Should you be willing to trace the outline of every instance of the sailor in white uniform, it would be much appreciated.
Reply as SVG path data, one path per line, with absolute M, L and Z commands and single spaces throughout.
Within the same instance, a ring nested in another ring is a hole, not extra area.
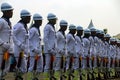
M 67 28 L 68 24 L 65 20 L 61 20 L 60 23 L 60 28 L 58 32 L 56 33 L 57 43 L 57 47 L 56 60 L 56 65 L 55 70 L 60 70 L 60 66 L 61 58 L 64 54 L 65 57 L 66 43 L 66 37 L 65 32 Z
M 67 21 L 63 20 L 61 20 L 60 23 L 60 28 L 58 32 L 56 33 L 57 43 L 57 50 L 55 62 L 55 76 L 58 80 L 60 77 L 60 73 L 63 69 L 65 67 L 64 62 L 65 64 L 65 59 L 64 61 L 66 54 L 66 37 L 65 32 L 67 28 L 68 24 Z M 63 58 L 64 58 L 64 59 L 63 60 Z M 64 67 L 61 67 L 62 66 Z
M 89 58 L 90 58 L 90 49 L 91 49 L 89 37 L 90 37 L 91 33 L 89 29 L 85 29 L 84 31 L 83 44 L 83 56 L 84 54 L 83 61 L 83 68 L 89 68 L 90 67 L 90 63 L 88 62 L 87 64 L 87 59 Z M 87 58 L 87 57 L 88 57 L 88 58 Z
M 42 72 L 43 70 L 43 62 L 42 51 L 41 40 L 41 36 L 40 29 L 39 29 L 42 24 L 42 21 L 43 19 L 41 15 L 36 13 L 36 14 L 33 15 L 34 24 L 32 24 L 29 30 L 29 36 L 30 34 L 29 41 L 30 46 L 29 44 L 30 48 L 30 63 L 29 70 L 30 72 L 34 70 L 34 66 L 38 67 L 36 68 L 36 72 Z M 36 59 L 37 62 L 35 62 Z M 37 65 L 34 64 L 37 63 Z
M 10 61 L 9 54 L 13 54 L 13 49 L 12 34 L 12 26 L 10 20 L 11 17 L 12 19 L 13 12 L 13 8 L 10 4 L 6 3 L 2 3 L 1 6 L 1 11 L 3 14 L 1 18 L 0 19 L 0 77 L 1 75 L 2 70 L 4 72 L 8 72 L 9 70 L 10 65 Z M 2 64 L 6 63 L 5 64 L 5 65 Z M 6 54 L 6 58 L 5 56 Z
M 53 71 L 54 68 L 55 58 L 57 46 L 56 33 L 55 29 L 55 25 L 57 21 L 57 18 L 55 14 L 51 13 L 49 13 L 47 17 L 48 21 L 48 22 L 44 28 L 44 39 L 43 37 L 44 44 L 44 48 L 45 62 L 44 73 L 43 73 L 46 78 L 48 78 L 48 75 L 54 75 L 52 74 L 48 74 L 49 71 Z M 50 68 L 51 66 L 51 70 Z
M 17 68 L 19 68 L 22 72 L 26 72 L 27 70 L 27 64 L 26 57 L 28 56 L 29 50 L 29 36 L 27 24 L 30 22 L 31 16 L 30 12 L 26 10 L 22 10 L 20 14 L 21 19 L 18 23 L 14 25 L 13 30 L 13 34 L 14 48 L 14 55 L 16 59 L 17 63 Z M 20 59 L 21 57 L 21 61 Z
M 77 57 L 76 50 L 75 46 L 76 46 L 75 36 L 76 30 L 76 26 L 72 24 L 70 25 L 69 26 L 69 30 L 70 30 L 68 34 L 66 35 L 67 43 L 67 60 L 66 69 L 69 69 L 70 65 L 69 65 L 71 61 L 70 60 L 71 56 L 73 58 Z M 72 64 L 73 66 L 73 63 Z
M 83 55 L 83 45 L 82 41 L 83 29 L 81 26 L 78 26 L 77 29 L 77 33 L 75 37 L 76 43 L 76 48 L 77 58 L 75 60 L 74 68 L 75 70 L 78 69 L 80 64 L 79 63 L 80 56 L 81 58 Z

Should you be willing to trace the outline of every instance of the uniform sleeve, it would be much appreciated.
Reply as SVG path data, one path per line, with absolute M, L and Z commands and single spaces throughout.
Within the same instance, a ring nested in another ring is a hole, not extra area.
M 34 47 L 34 45 L 31 41 L 31 40 L 35 34 L 35 31 L 32 27 L 29 31 L 30 37 L 29 38 L 30 42 L 29 40 L 30 44 L 30 49 L 32 50 L 36 49 Z
M 0 32 L 1 32 L 3 24 L 1 20 L 0 21 Z M 1 46 L 4 42 L 0 37 L 0 44 Z
M 59 32 L 57 32 L 56 35 L 57 42 L 59 42 L 61 40 L 60 36 L 61 36 Z
M 85 41 L 84 38 L 82 43 L 83 47 L 83 54 L 85 50 L 84 51 L 85 47 Z
M 13 28 L 13 38 L 14 44 L 18 45 L 19 47 L 21 44 L 21 43 L 16 37 L 17 33 L 18 35 L 20 31 L 20 25 L 15 25 Z
M 67 49 L 69 53 L 70 51 L 69 50 L 69 46 L 68 45 L 70 41 L 70 37 L 69 33 L 66 37 Z
M 70 41 L 70 35 L 68 35 L 67 34 L 66 39 L 67 45 Z
M 57 32 L 56 35 L 56 44 L 59 43 L 60 39 L 61 40 L 60 36 L 61 36 L 59 32 Z M 58 53 L 60 51 L 58 47 L 57 46 Z
M 49 26 L 46 26 L 44 30 L 44 42 L 48 49 L 49 51 L 51 49 L 48 42 L 50 42 L 48 40 L 49 32 L 49 28 L 50 30 Z

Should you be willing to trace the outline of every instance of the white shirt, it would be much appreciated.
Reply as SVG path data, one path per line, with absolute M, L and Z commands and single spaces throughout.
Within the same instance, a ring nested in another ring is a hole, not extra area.
M 90 47 L 90 42 L 89 38 L 83 38 L 83 47 L 84 49 L 83 54 L 85 58 L 86 56 L 90 55 L 89 51 L 90 52 L 91 45 Z
M 56 34 L 54 29 L 53 28 L 50 24 L 47 24 L 44 29 L 44 40 L 43 38 L 44 42 L 44 52 L 45 54 L 50 52 L 48 51 L 51 50 L 55 51 L 57 46 L 56 38 Z
M 75 39 L 72 34 L 68 33 L 66 37 L 67 42 L 67 46 L 68 56 L 72 56 L 71 55 L 75 57 L 77 57 L 76 50 L 75 45 L 76 47 L 76 43 Z
M 31 36 L 29 37 L 29 43 L 30 45 L 29 46 L 30 46 L 30 52 L 31 52 L 30 54 L 31 54 L 32 57 L 34 54 L 32 53 L 33 50 L 35 50 L 35 49 L 40 49 L 40 50 L 43 51 L 41 50 L 41 36 L 40 36 L 37 28 L 33 27 L 29 29 L 29 35 Z M 39 52 L 42 53 L 42 52 Z M 31 53 L 32 53 L 32 54 Z
M 13 53 L 13 42 L 11 42 L 12 38 L 12 29 L 10 29 L 10 26 L 9 26 L 7 21 L 5 19 L 1 18 L 0 19 L 0 45 L 1 45 L 0 48 L 0 53 L 3 53 L 2 46 L 1 44 L 5 43 L 6 43 L 10 44 L 10 48 L 9 51 L 8 49 L 9 53 Z
M 57 52 L 56 57 L 61 57 L 64 53 L 65 55 L 66 45 L 66 41 L 65 36 L 61 33 L 63 32 L 59 31 L 56 33 L 57 42 L 57 46 L 58 54 Z M 61 54 L 61 52 L 62 52 L 62 53 Z
M 81 55 L 82 57 L 83 51 L 83 46 L 82 39 L 80 39 L 80 37 L 76 35 L 75 37 L 76 43 L 76 52 L 78 55 L 79 57 Z
M 13 34 L 14 48 L 14 53 L 16 57 L 20 56 L 18 55 L 22 50 L 20 47 L 20 46 L 22 43 L 25 47 L 24 51 L 27 55 L 29 52 L 29 32 L 28 34 L 25 28 L 24 29 L 24 24 L 20 22 L 16 24 L 13 28 Z

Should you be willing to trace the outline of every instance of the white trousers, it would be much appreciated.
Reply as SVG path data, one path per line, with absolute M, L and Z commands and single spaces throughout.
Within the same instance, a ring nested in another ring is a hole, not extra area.
M 79 57 L 75 57 L 74 59 L 73 68 L 75 70 L 79 68 Z
M 39 56 L 41 57 L 38 59 L 36 67 L 37 67 L 36 70 L 38 72 L 42 72 L 43 70 L 43 56 Z M 31 56 L 33 57 L 30 57 L 30 65 L 28 71 L 31 71 L 29 72 L 33 71 L 35 59 L 35 56 Z
M 27 61 L 26 57 L 23 57 L 21 60 L 21 64 L 19 68 L 22 72 L 27 72 Z M 15 58 L 18 65 L 18 61 L 19 57 L 15 57 Z

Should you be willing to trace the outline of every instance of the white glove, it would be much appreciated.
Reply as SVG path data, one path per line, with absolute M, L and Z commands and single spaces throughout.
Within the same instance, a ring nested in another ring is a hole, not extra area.
M 20 47 L 22 50 L 25 50 L 25 45 L 23 44 L 21 44 Z
M 10 48 L 10 44 L 6 43 L 3 43 L 2 47 L 6 50 L 8 50 Z
M 56 54 L 56 50 L 55 49 L 51 49 L 47 51 L 50 51 L 48 52 L 54 55 Z
M 40 54 L 41 53 L 41 49 L 35 49 L 33 50 L 36 54 Z
M 29 38 L 29 34 L 25 34 L 25 38 L 28 39 Z
M 65 50 L 60 50 L 59 53 L 63 55 L 65 54 Z

